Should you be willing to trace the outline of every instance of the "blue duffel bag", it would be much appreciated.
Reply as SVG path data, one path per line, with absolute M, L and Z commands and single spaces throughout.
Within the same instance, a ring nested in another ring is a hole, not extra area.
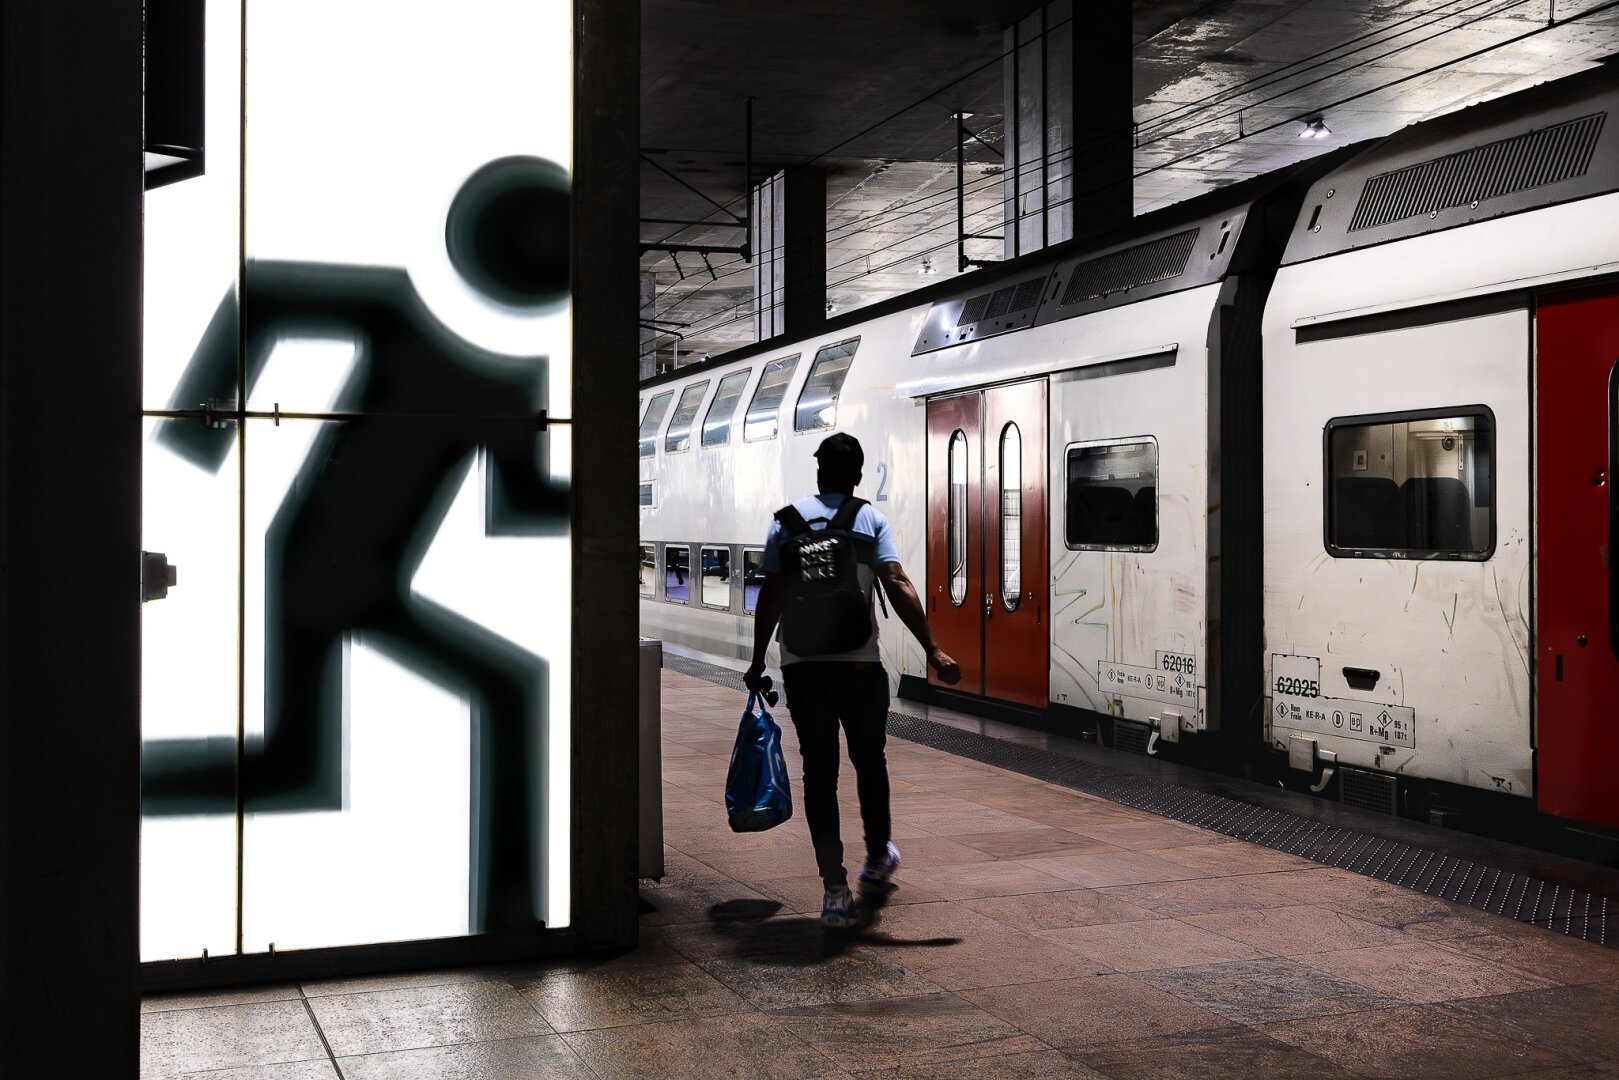
M 750 693 L 734 746 L 727 777 L 725 799 L 730 827 L 737 832 L 754 832 L 768 830 L 790 819 L 792 812 L 792 800 L 786 763 L 781 747 L 781 731 L 757 693 Z

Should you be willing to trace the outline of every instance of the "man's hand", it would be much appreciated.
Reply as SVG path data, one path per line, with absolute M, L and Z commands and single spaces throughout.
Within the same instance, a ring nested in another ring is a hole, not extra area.
M 942 682 L 948 685 L 953 685 L 959 682 L 961 678 L 961 670 L 959 664 L 939 647 L 935 646 L 929 650 L 927 659 L 930 666 L 933 667 Z
M 749 691 L 755 693 L 761 693 L 764 686 L 764 677 L 765 665 L 763 661 L 756 659 L 744 673 L 744 682 Z

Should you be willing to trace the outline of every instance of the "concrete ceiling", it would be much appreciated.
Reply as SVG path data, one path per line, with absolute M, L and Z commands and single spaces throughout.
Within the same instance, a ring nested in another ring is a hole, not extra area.
M 985 141 L 998 147 L 1002 132 L 1002 29 L 1040 6 L 1028 0 L 872 0 L 859 4 L 801 0 L 740 4 L 733 0 L 642 0 L 642 218 L 711 223 L 687 227 L 642 221 L 642 241 L 736 247 L 744 233 L 722 222 L 744 209 L 744 98 L 753 96 L 754 175 L 788 164 L 808 164 L 827 173 L 828 297 L 841 313 L 955 274 L 956 169 L 952 114 L 960 108 Z M 1619 7 L 1606 0 L 1166 0 L 1133 4 L 1136 212 L 1141 214 L 1354 141 L 1381 136 L 1414 122 L 1585 69 L 1619 52 Z M 655 319 L 686 336 L 678 345 L 681 362 L 753 342 L 752 269 L 737 256 L 648 252 L 641 255 L 641 269 L 656 274 Z M 1000 233 L 1000 160 L 991 151 L 973 145 L 965 172 L 970 232 Z M 1323 113 L 1333 135 L 1323 140 L 1297 138 L 1300 117 Z M 654 345 L 666 363 L 678 342 L 660 334 Z M 995 259 L 998 245 L 979 241 L 968 254 Z

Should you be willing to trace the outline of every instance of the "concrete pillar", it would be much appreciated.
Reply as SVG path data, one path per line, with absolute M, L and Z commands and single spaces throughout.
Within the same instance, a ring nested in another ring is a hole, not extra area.
M 638 930 L 639 719 L 637 698 L 639 601 L 632 579 L 607 572 L 635 555 L 640 516 L 633 500 L 621 493 L 634 491 L 638 466 L 635 445 L 637 387 L 630 368 L 639 339 L 632 316 L 638 305 L 637 269 L 625 253 L 635 250 L 638 226 L 640 5 L 637 0 L 575 0 L 575 112 L 572 316 L 574 329 L 573 561 L 575 581 L 600 583 L 574 591 L 573 744 L 573 916 L 576 941 L 581 949 L 620 949 L 636 945 Z
M 1072 0 L 1054 0 L 1005 31 L 1006 156 L 1004 258 L 1012 258 L 1074 237 L 1096 235 L 1124 225 L 1133 217 L 1133 161 L 1130 4 L 1124 0 L 1108 0 L 1081 6 L 1076 16 Z
M 0 84 L 0 404 L 0 1076 L 130 1078 L 138 1073 L 138 857 L 140 798 L 140 672 L 142 144 L 142 5 L 101 0 L 6 0 L 0 11 L 6 65 Z
M 786 168 L 755 186 L 752 195 L 755 294 L 757 299 L 755 324 L 757 341 L 785 335 L 794 337 L 813 333 L 825 318 L 826 286 L 826 204 L 824 175 L 811 169 Z
M 658 336 L 651 323 L 656 316 L 656 274 L 643 271 L 640 275 L 639 311 L 640 327 L 639 379 L 645 380 L 655 376 L 657 369 L 657 354 Z

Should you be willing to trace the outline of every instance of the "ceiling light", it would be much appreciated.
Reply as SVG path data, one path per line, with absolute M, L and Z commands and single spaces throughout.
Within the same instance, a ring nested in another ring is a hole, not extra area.
M 836 309 L 834 301 L 828 298 L 825 303 L 825 311 L 828 316 L 834 313 Z
M 931 275 L 936 272 L 930 257 L 923 257 L 917 271 L 920 275 Z
M 1300 138 L 1315 138 L 1320 139 L 1329 137 L 1332 133 L 1325 123 L 1323 117 L 1317 116 L 1304 121 L 1304 126 L 1296 135 Z

